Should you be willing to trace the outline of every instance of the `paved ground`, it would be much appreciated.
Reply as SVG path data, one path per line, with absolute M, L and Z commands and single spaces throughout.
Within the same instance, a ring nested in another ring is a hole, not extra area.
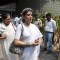
M 47 51 L 42 51 L 43 48 L 41 48 L 41 51 L 39 56 L 39 60 L 58 60 L 58 52 L 53 52 L 49 54 L 47 54 Z
M 42 52 L 42 50 L 39 56 L 39 60 L 57 60 L 58 56 L 58 53 L 54 53 L 48 54 L 46 53 L 47 51 Z M 3 56 L 1 48 L 1 44 L 0 46 L 0 60 L 3 60 Z
M 39 56 L 39 60 L 57 60 L 58 58 L 58 54 L 57 53 L 53 53 L 47 54 L 47 51 L 43 51 L 45 52 L 41 52 Z

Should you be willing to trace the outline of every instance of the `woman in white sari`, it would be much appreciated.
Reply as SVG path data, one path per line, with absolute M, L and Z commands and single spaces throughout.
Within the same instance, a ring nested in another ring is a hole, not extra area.
M 7 13 L 3 13 L 5 14 L 2 14 L 2 18 L 3 22 L 1 23 L 0 24 L 0 32 L 2 32 L 0 37 L 2 50 L 3 54 L 4 60 L 17 60 L 17 59 L 16 55 L 9 52 L 9 47 L 13 40 L 14 40 L 15 32 L 13 27 L 10 21 L 11 21 L 10 16 L 11 15 Z
M 19 60 L 38 60 L 38 56 L 40 51 L 40 44 L 42 36 L 41 32 L 39 30 L 35 25 L 31 23 L 32 21 L 32 9 L 30 8 L 26 8 L 22 11 L 22 15 L 23 19 L 22 18 L 23 24 L 21 25 L 20 23 L 18 26 L 16 31 L 15 40 L 15 44 L 18 45 L 22 46 L 20 45 L 25 46 L 22 57 L 20 58 L 23 58 Z M 20 38 L 21 36 L 21 31 L 23 25 L 23 30 L 22 36 L 23 34 L 22 38 L 22 42 Z

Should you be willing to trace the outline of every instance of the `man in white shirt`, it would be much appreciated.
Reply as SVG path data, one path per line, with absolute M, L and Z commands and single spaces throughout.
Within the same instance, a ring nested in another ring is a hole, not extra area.
M 45 22 L 45 26 L 44 31 L 45 29 L 44 36 L 44 50 L 42 51 L 46 51 L 46 49 L 48 53 L 51 53 L 52 51 L 52 45 L 53 35 L 56 29 L 56 23 L 51 17 L 51 13 L 47 13 L 46 16 L 47 20 Z M 48 45 L 47 47 L 47 43 L 48 41 Z
M 19 13 L 21 14 L 17 16 L 19 17 L 15 17 L 16 26 L 18 26 L 18 24 L 22 24 L 22 13 Z

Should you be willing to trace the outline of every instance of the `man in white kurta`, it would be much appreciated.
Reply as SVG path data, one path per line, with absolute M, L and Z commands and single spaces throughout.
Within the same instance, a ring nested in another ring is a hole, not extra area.
M 39 38 L 41 42 L 42 34 L 41 33 L 35 25 L 30 23 L 30 24 L 27 28 L 27 26 L 23 24 L 24 25 L 19 24 L 16 31 L 15 39 L 20 39 L 21 36 L 21 29 L 23 29 L 23 32 L 22 33 L 23 33 L 22 40 L 25 42 L 31 43 L 35 41 L 35 39 L 38 39 Z M 37 46 L 32 46 L 24 48 L 24 51 L 22 56 L 22 60 L 38 60 L 38 56 L 40 51 L 40 44 Z M 23 25 L 23 28 L 22 27 Z

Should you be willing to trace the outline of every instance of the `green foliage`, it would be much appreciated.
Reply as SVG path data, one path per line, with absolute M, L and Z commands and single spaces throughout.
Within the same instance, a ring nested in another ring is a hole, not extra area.
M 44 27 L 45 22 L 45 18 L 40 18 L 42 22 L 42 27 Z
M 32 20 L 35 21 L 36 21 L 35 17 L 33 17 Z
M 38 17 L 41 19 L 42 23 L 42 27 L 44 28 L 45 20 L 45 18 L 43 18 L 44 14 L 41 14 L 37 9 L 35 13 L 35 14 L 32 20 L 33 20 L 34 23 Z M 53 19 L 57 21 L 56 22 L 57 28 L 60 28 L 60 16 L 54 16 L 52 12 L 51 14 Z
M 56 19 L 57 28 L 60 28 L 60 18 L 59 15 Z

